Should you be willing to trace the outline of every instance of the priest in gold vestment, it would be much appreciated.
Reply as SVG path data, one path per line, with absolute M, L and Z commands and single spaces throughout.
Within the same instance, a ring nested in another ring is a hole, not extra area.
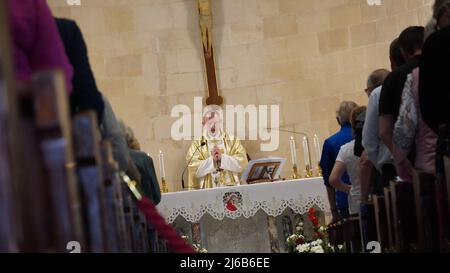
M 209 106 L 205 108 L 202 124 L 203 124 L 203 133 L 200 140 L 195 140 L 190 147 L 186 157 L 189 172 L 188 189 L 190 190 L 239 185 L 240 175 L 248 164 L 247 153 L 240 140 L 234 136 L 230 135 L 223 131 L 222 110 L 217 106 Z

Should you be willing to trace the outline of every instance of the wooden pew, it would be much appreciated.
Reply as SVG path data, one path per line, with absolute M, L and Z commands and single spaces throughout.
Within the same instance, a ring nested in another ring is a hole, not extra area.
M 445 173 L 444 171 L 445 181 L 445 187 L 446 189 L 445 198 L 447 202 L 447 211 L 449 212 L 448 219 L 450 219 L 450 157 L 448 156 L 444 156 L 444 165 Z M 450 252 L 450 238 L 444 238 L 445 242 L 444 243 L 444 247 L 443 247 L 446 252 Z M 446 233 L 447 235 L 450 234 L 450 226 L 449 226 Z
M 119 233 L 119 247 L 121 253 L 129 253 L 132 251 L 130 235 L 127 228 L 124 210 L 124 199 L 123 195 L 122 188 L 123 181 L 122 181 L 118 172 L 118 167 L 116 163 L 116 171 L 113 175 L 112 180 L 113 178 L 113 185 L 115 188 L 114 192 L 116 196 L 115 198 L 116 200 L 115 209 L 116 207 L 116 214 L 118 226 L 117 228 Z
M 107 219 L 106 215 L 105 192 L 103 182 L 100 153 L 99 148 L 99 133 L 97 127 L 96 115 L 92 112 L 85 112 L 75 116 L 73 120 L 73 130 L 75 152 L 77 163 L 77 170 L 81 191 L 81 197 L 83 205 L 83 212 L 86 223 L 85 229 L 87 236 L 87 251 L 95 253 L 108 252 Z
M 35 119 L 43 165 L 44 173 L 47 183 L 49 194 L 50 209 L 51 221 L 50 234 L 52 234 L 52 245 L 53 251 L 60 252 L 64 252 L 69 241 L 76 241 L 84 246 L 84 236 L 78 185 L 75 170 L 75 165 L 72 147 L 71 129 L 65 84 L 64 78 L 61 72 L 49 72 L 36 73 L 33 77 L 33 83 Z
M 404 253 L 415 252 L 417 246 L 416 217 L 413 187 L 412 183 L 391 181 L 390 183 L 391 201 L 392 199 L 393 223 L 394 231 L 396 240 L 395 251 L 399 253 Z
M 415 171 L 413 173 L 413 183 L 416 212 L 417 224 L 418 252 L 437 252 L 439 249 L 439 239 L 438 230 L 437 213 L 435 189 L 435 176 L 428 174 Z
M 116 193 L 117 187 L 113 184 L 117 181 L 113 177 L 117 170 L 117 164 L 114 160 L 112 155 L 112 151 L 111 144 L 107 141 L 102 141 L 101 145 L 100 145 L 102 161 L 105 195 L 106 209 L 105 213 L 107 218 L 107 224 L 110 229 L 107 239 L 110 251 L 110 252 L 115 253 L 119 253 L 120 244 L 121 240 L 120 221 L 117 209 L 116 207 L 119 201 Z
M 359 220 L 361 233 L 361 243 L 364 251 L 366 251 L 366 247 L 369 242 L 378 240 L 377 239 L 376 224 L 375 215 L 375 211 L 373 202 L 370 202 L 364 205 L 364 214 L 362 210 L 359 216 Z
M 109 212 L 109 224 L 112 228 L 112 234 L 116 241 L 117 246 L 113 246 L 118 252 L 127 253 L 131 252 L 130 240 L 129 235 L 126 229 L 122 189 L 122 181 L 119 175 L 119 170 L 117 162 L 114 161 L 112 151 L 111 144 L 107 141 L 103 141 L 101 145 L 103 166 L 103 170 L 105 185 L 105 193 Z
M 393 214 L 392 207 L 392 203 L 390 187 L 385 187 L 384 190 L 384 196 L 386 216 L 387 229 L 388 233 L 388 240 L 389 238 L 388 245 L 383 249 L 387 252 L 394 252 L 396 243 L 396 238 L 395 238 Z
M 144 253 L 143 242 L 142 243 L 143 238 L 143 234 L 144 230 L 143 231 L 142 226 L 140 212 L 134 199 L 132 199 L 131 205 L 132 203 L 131 211 L 133 223 L 133 231 L 132 229 L 133 239 L 134 253 Z
M 142 233 L 141 237 L 142 243 L 142 247 L 143 253 L 150 253 L 150 246 L 148 232 L 147 221 L 145 216 L 143 213 L 139 212 L 139 220 L 141 232 Z
M 19 252 L 19 235 L 20 233 L 17 216 L 17 207 L 14 200 L 18 200 L 15 194 L 15 187 L 20 181 L 20 174 L 18 171 L 20 159 L 20 148 L 17 142 L 20 132 L 17 127 L 19 117 L 17 107 L 18 106 L 14 83 L 13 61 L 12 57 L 11 42 L 6 10 L 5 1 L 0 1 L 0 252 L 4 253 L 15 252 Z
M 382 250 L 386 253 L 389 248 L 389 239 L 388 230 L 386 205 L 385 198 L 384 196 L 372 195 L 372 199 L 374 204 L 375 219 L 376 223 L 377 237 L 378 241 L 381 245 Z
M 343 236 L 344 244 L 348 253 L 360 253 L 361 251 L 361 234 L 360 230 L 359 217 L 357 216 L 355 217 L 349 217 L 348 219 L 344 219 L 343 222 Z
M 338 222 L 331 223 L 329 224 L 328 231 L 329 236 L 330 244 L 336 248 L 340 245 L 344 246 L 344 233 L 343 222 L 341 221 L 336 221 Z
M 133 205 L 133 200 L 128 188 L 125 183 L 120 184 L 122 188 L 123 204 L 123 208 L 125 221 L 126 231 L 127 236 L 129 239 L 130 252 L 136 252 L 138 242 L 137 241 L 136 230 L 134 222 Z

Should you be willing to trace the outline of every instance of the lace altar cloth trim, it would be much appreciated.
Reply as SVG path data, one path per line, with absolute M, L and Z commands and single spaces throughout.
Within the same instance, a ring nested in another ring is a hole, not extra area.
M 178 192 L 163 194 L 161 203 L 157 207 L 159 212 L 163 215 L 168 223 L 173 223 L 178 216 L 184 217 L 187 221 L 195 223 L 199 221 L 207 213 L 217 220 L 222 220 L 226 217 L 232 219 L 236 219 L 242 216 L 246 218 L 253 217 L 259 210 L 263 210 L 266 214 L 274 217 L 282 214 L 286 208 L 290 208 L 296 213 L 302 214 L 307 212 L 308 209 L 315 206 L 324 211 L 329 212 L 330 210 L 325 186 L 322 178 L 311 178 L 309 179 L 304 179 L 230 187 L 191 191 Z

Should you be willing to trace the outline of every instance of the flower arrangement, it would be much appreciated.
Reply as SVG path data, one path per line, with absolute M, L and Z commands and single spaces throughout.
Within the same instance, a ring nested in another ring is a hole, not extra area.
M 193 244 L 193 243 L 191 244 L 189 237 L 185 235 L 182 235 L 181 238 L 183 238 L 189 245 L 190 243 L 196 253 L 208 253 L 207 249 L 203 248 L 200 244 Z
M 305 232 L 305 226 L 303 221 L 300 221 L 296 227 L 294 233 L 287 238 L 287 243 L 291 252 L 296 253 L 336 253 L 343 252 L 343 246 L 339 246 L 336 248 L 329 243 L 329 239 L 327 231 L 327 227 L 321 225 L 315 211 L 313 207 L 308 210 L 308 218 L 312 224 L 312 229 L 313 233 L 312 236 L 307 236 Z

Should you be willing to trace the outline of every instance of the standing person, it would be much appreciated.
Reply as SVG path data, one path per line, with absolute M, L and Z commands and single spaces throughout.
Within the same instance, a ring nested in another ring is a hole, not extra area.
M 435 26 L 431 28 L 435 33 L 430 34 L 425 43 L 423 49 L 423 58 L 420 63 L 419 88 L 419 98 L 420 110 L 424 123 L 429 126 L 434 133 L 437 134 L 435 166 L 436 176 L 436 198 L 439 227 L 440 242 L 449 241 L 450 235 L 448 231 L 449 221 L 448 217 L 449 213 L 448 201 L 445 193 L 448 191 L 445 181 L 443 157 L 450 156 L 450 112 L 449 108 L 450 102 L 450 83 L 448 79 L 450 71 L 450 0 L 436 0 L 433 9 L 433 17 L 429 25 Z M 442 250 L 448 248 L 448 246 L 441 246 Z
M 360 168 L 360 174 L 362 193 L 362 202 L 368 202 L 369 190 L 370 186 L 377 188 L 382 166 L 390 160 L 391 156 L 389 151 L 379 138 L 378 129 L 378 109 L 379 95 L 381 91 L 382 85 L 389 71 L 385 69 L 378 69 L 371 73 L 368 79 L 366 92 L 369 98 L 362 135 L 362 145 L 364 149 L 361 155 Z
M 152 158 L 147 154 L 141 150 L 140 144 L 134 135 L 134 133 L 130 127 L 126 127 L 126 134 L 125 132 L 127 144 L 129 148 L 129 153 L 135 166 L 136 166 L 140 174 L 141 179 L 139 187 L 143 194 L 156 205 L 160 204 L 161 198 L 161 193 L 155 170 Z M 152 253 L 157 253 L 157 248 L 158 238 L 157 233 L 155 229 L 152 225 L 148 224 L 147 226 L 149 238 L 150 249 Z
M 72 86 L 73 69 L 67 57 L 64 48 L 51 12 L 45 0 L 8 0 L 7 5 L 13 44 L 16 77 L 19 82 L 29 82 L 33 73 L 44 70 L 51 70 L 58 69 L 64 72 L 67 92 L 71 94 Z
M 398 116 L 401 102 L 401 98 L 404 85 L 407 75 L 412 72 L 412 70 L 418 67 L 422 51 L 424 36 L 424 27 L 418 26 L 413 26 L 405 29 L 400 35 L 398 39 L 402 53 L 405 58 L 407 63 L 390 73 L 385 80 L 380 94 L 379 105 L 379 131 L 381 139 L 391 152 L 393 151 L 392 138 L 395 122 Z
M 343 101 L 336 112 L 336 119 L 341 128 L 338 132 L 324 141 L 321 159 L 320 162 L 320 166 L 323 172 L 324 183 L 327 189 L 327 193 L 333 218 L 333 222 L 343 218 L 347 218 L 349 216 L 347 194 L 342 191 L 337 191 L 329 184 L 329 178 L 341 146 L 353 140 L 351 128 L 350 119 L 351 112 L 358 106 L 355 102 L 347 101 Z M 345 173 L 341 178 L 343 182 L 348 184 L 350 183 L 348 175 Z
M 102 96 L 97 87 L 96 83 L 89 61 L 87 48 L 81 31 L 76 22 L 68 19 L 56 18 L 55 20 L 60 35 L 63 42 L 66 53 L 74 70 L 74 74 L 72 83 L 73 87 L 73 91 L 70 97 L 71 110 L 73 114 L 87 110 L 93 110 L 96 112 L 99 123 L 100 124 L 103 119 L 103 115 L 105 106 Z
M 355 149 L 355 140 L 351 140 L 351 141 L 341 146 L 341 147 L 329 179 L 330 185 L 336 189 L 345 192 L 348 196 L 348 205 L 350 215 L 355 215 L 359 214 L 361 199 L 361 189 L 359 173 L 359 157 L 355 155 L 354 151 Z M 358 116 L 366 111 L 366 106 L 361 106 L 354 109 L 351 114 L 351 123 L 353 136 L 355 135 L 357 130 L 357 120 Z M 342 177 L 345 172 L 347 173 L 350 179 L 350 184 L 342 182 Z
M 450 0 L 445 1 L 436 1 L 434 6 L 433 15 L 434 29 L 437 31 L 429 36 L 424 45 L 424 53 L 425 58 L 421 61 L 420 66 L 419 95 L 422 115 L 425 122 L 435 133 L 439 133 L 439 126 L 450 123 L 450 84 L 448 78 L 450 67 L 450 53 L 448 49 L 450 41 Z

